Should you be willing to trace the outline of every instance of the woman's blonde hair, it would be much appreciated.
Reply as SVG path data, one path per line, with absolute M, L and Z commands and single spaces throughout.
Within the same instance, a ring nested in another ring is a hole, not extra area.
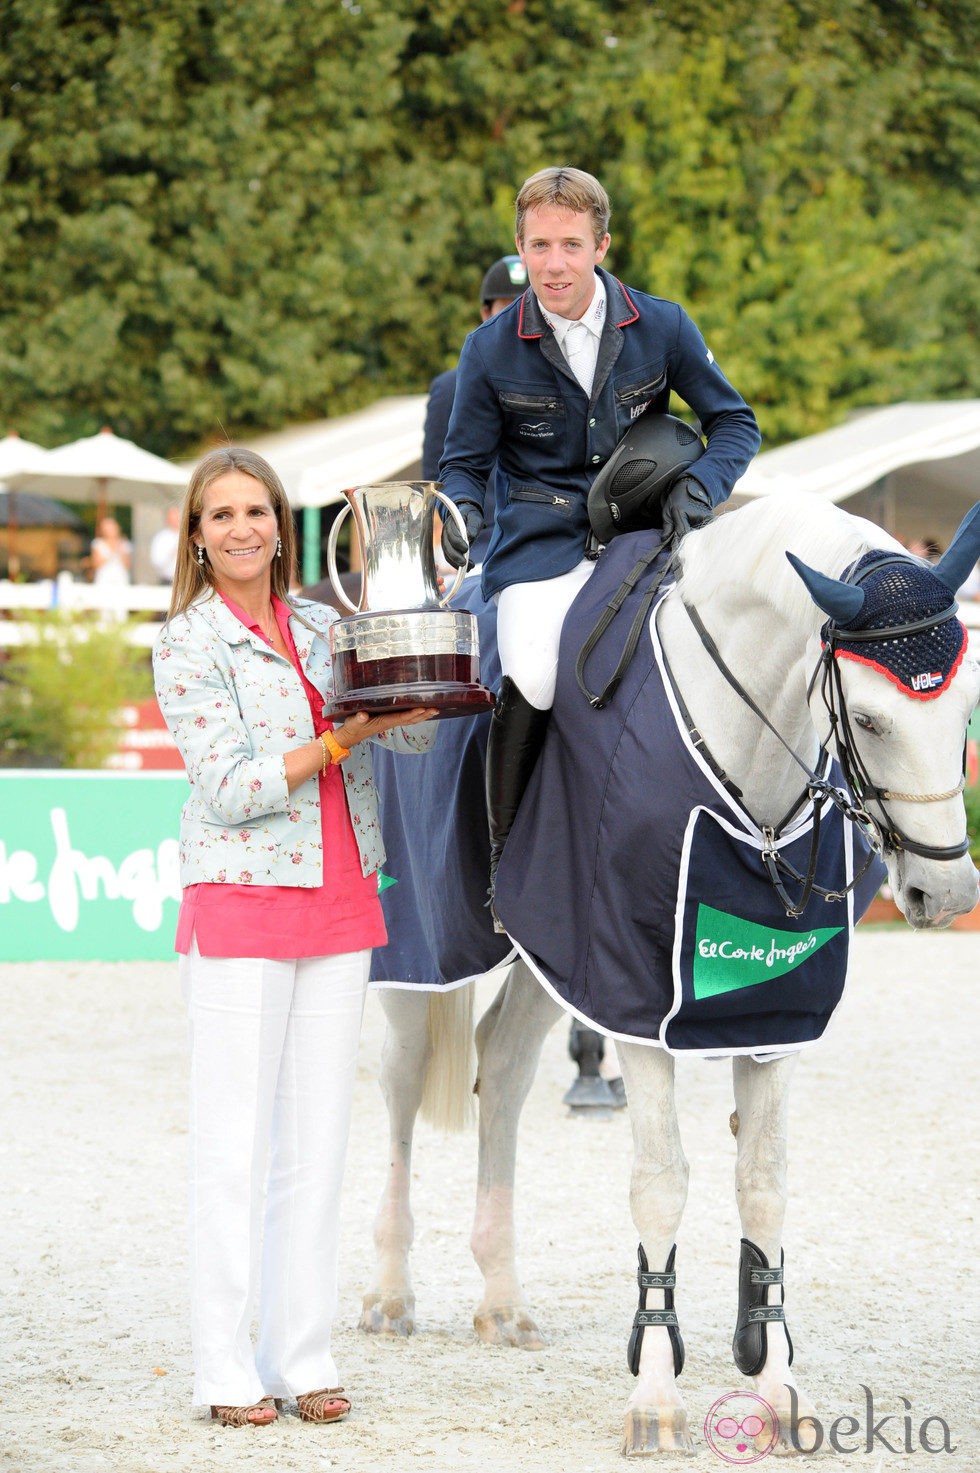
M 212 568 L 206 555 L 203 562 L 197 560 L 197 549 L 193 539 L 200 525 L 205 492 L 212 483 L 223 475 L 237 471 L 255 478 L 267 489 L 276 519 L 282 550 L 271 564 L 271 590 L 275 596 L 287 601 L 296 558 L 296 536 L 293 518 L 283 486 L 277 474 L 261 456 L 243 447 L 228 446 L 213 450 L 206 454 L 194 469 L 182 505 L 178 550 L 168 620 L 182 613 L 206 590 L 215 586 Z

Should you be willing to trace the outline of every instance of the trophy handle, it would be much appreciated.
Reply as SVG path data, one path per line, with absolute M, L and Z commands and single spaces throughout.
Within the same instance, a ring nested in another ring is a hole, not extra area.
M 467 530 L 465 522 L 456 504 L 441 491 L 435 491 L 434 495 L 450 512 L 458 528 L 462 532 L 464 539 L 468 540 Z M 444 607 L 450 602 L 457 592 L 466 574 L 466 566 L 465 561 L 456 571 L 456 576 L 451 589 L 439 601 L 439 606 Z
M 359 606 L 352 603 L 348 598 L 343 590 L 340 574 L 337 565 L 336 557 L 338 536 L 340 529 L 345 517 L 352 510 L 350 502 L 346 502 L 340 513 L 334 520 L 329 534 L 327 554 L 328 574 L 335 593 L 343 605 L 353 613 L 359 612 Z

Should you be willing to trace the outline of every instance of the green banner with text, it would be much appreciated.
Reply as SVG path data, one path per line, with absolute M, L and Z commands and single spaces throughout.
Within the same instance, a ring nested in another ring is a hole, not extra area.
M 693 977 L 694 995 L 699 999 L 753 986 L 794 970 L 840 932 L 841 928 L 816 928 L 804 931 L 786 931 L 759 924 L 713 908 L 703 903 L 699 904 Z
M 180 811 L 189 787 L 184 773 L 125 774 L 12 770 L 0 773 L 0 961 L 51 960 L 171 960 L 180 896 L 178 840 Z

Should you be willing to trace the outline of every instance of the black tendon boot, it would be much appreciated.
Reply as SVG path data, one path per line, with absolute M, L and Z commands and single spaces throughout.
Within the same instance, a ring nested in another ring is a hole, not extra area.
M 793 1347 L 785 1321 L 783 1305 L 783 1254 L 779 1268 L 771 1268 L 765 1255 L 754 1243 L 743 1237 L 741 1241 L 739 1268 L 738 1317 L 733 1342 L 733 1355 L 737 1367 L 745 1376 L 756 1376 L 763 1369 L 768 1355 L 767 1324 L 782 1323 L 786 1334 L 789 1352 L 789 1364 L 793 1359 Z M 768 1289 L 773 1284 L 780 1285 L 780 1303 L 775 1305 L 768 1304 Z
M 684 1362 L 684 1347 L 674 1306 L 674 1291 L 676 1283 L 674 1268 L 676 1245 L 672 1246 L 663 1272 L 650 1272 L 644 1250 L 641 1243 L 638 1247 L 638 1264 L 639 1306 L 635 1316 L 628 1346 L 627 1356 L 629 1369 L 634 1376 L 638 1375 L 643 1334 L 646 1327 L 658 1325 L 666 1326 L 673 1354 L 675 1379 L 681 1374 Z M 665 1306 L 661 1309 L 646 1309 L 646 1290 L 656 1288 L 663 1289 Z
M 537 709 L 529 703 L 509 676 L 504 676 L 499 687 L 489 729 L 486 761 L 486 787 L 490 840 L 490 905 L 496 930 L 503 932 L 493 908 L 494 888 L 498 862 L 543 743 L 551 711 Z

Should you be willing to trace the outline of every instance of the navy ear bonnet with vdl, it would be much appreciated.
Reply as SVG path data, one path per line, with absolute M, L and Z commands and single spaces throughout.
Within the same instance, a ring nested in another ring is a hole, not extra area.
M 849 658 L 873 667 L 917 699 L 930 699 L 946 689 L 961 663 L 969 639 L 965 627 L 956 616 L 957 601 L 931 569 L 903 557 L 883 559 L 880 553 L 867 553 L 857 562 L 849 580 L 866 594 L 864 604 L 856 620 L 846 626 L 824 627 L 821 636 L 832 643 L 835 656 Z M 908 629 L 906 633 L 894 633 L 896 626 Z
M 968 633 L 958 617 L 955 590 L 964 582 L 980 555 L 980 502 L 965 517 L 945 556 L 933 567 L 905 554 L 877 550 L 863 554 L 840 581 L 823 576 L 787 552 L 787 557 L 801 577 L 818 606 L 831 616 L 821 630 L 822 639 L 836 657 L 852 659 L 879 671 L 911 697 L 928 701 L 946 690 L 960 666 L 968 644 Z

